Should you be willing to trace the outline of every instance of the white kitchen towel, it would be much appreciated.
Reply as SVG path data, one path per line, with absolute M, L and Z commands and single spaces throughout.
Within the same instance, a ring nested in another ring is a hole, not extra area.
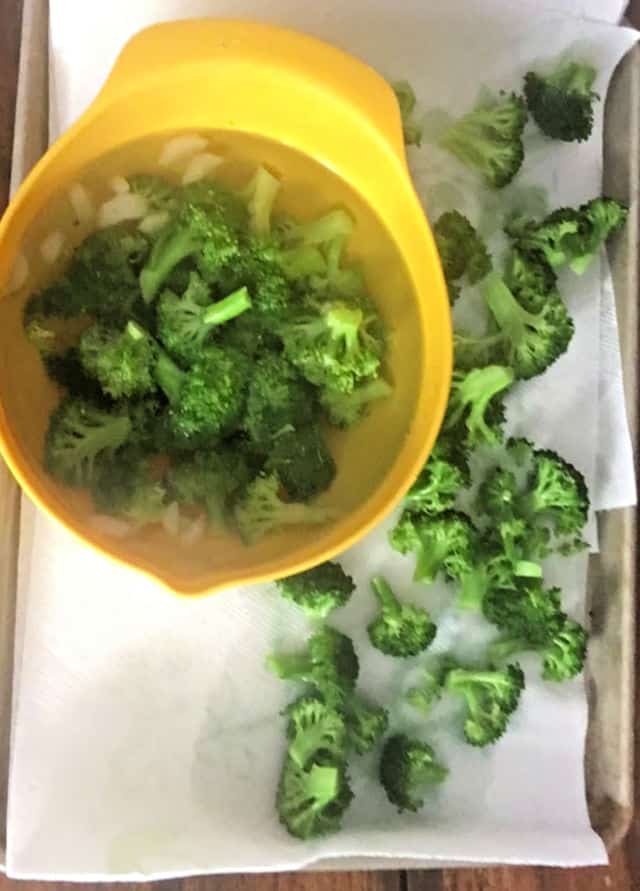
M 194 873 L 294 868 L 327 857 L 352 855 L 462 861 L 579 864 L 605 862 L 602 841 L 590 829 L 585 801 L 583 765 L 586 702 L 582 680 L 557 688 L 541 683 L 536 659 L 526 660 L 527 692 L 510 734 L 488 752 L 471 749 L 459 740 L 459 713 L 444 703 L 424 728 L 398 696 L 412 681 L 413 666 L 394 663 L 367 647 L 364 629 L 374 607 L 366 586 L 371 573 L 383 570 L 405 595 L 429 605 L 440 624 L 435 650 L 451 649 L 469 659 L 478 655 L 492 631 L 479 619 L 450 610 L 451 592 L 440 586 L 427 590 L 411 583 L 412 563 L 392 553 L 385 540 L 390 519 L 343 559 L 360 584 L 352 603 L 336 617 L 335 624 L 353 636 L 362 659 L 362 690 L 390 705 L 395 725 L 423 731 L 450 767 L 451 776 L 416 817 L 398 817 L 382 796 L 371 759 L 354 765 L 355 804 L 341 834 L 308 846 L 290 839 L 277 823 L 272 801 L 283 748 L 281 708 L 293 693 L 263 671 L 264 654 L 275 646 L 301 645 L 305 622 L 267 586 L 230 591 L 211 599 L 183 602 L 84 548 L 33 508 L 23 511 L 18 599 L 24 640 L 17 654 L 8 836 L 8 870 L 14 876 L 89 878 L 156 877 Z M 131 3 L 115 0 L 106 9 L 84 3 L 52 0 L 52 121 L 64 128 L 90 101 L 126 37 L 148 23 L 188 15 L 250 15 L 305 29 L 363 57 L 390 77 L 411 79 L 424 109 L 466 110 L 482 84 L 494 89 L 513 86 L 527 67 L 572 47 L 593 60 L 601 73 L 597 87 L 604 96 L 612 68 L 635 39 L 636 33 L 557 13 L 523 17 L 524 4 L 452 2 L 434 9 L 422 3 L 334 2 L 304 6 L 286 0 L 244 3 L 165 0 Z M 576 317 L 576 337 L 569 353 L 541 379 L 519 386 L 509 403 L 510 428 L 557 448 L 594 478 L 597 422 L 600 270 L 597 262 L 582 281 L 566 275 L 561 287 Z M 593 140 L 581 147 L 550 145 L 529 130 L 530 149 L 524 174 L 501 200 L 530 207 L 543 187 L 554 204 L 573 202 L 599 192 L 602 121 L 599 107 Z M 411 167 L 430 214 L 451 195 L 451 180 L 463 185 L 470 213 L 483 212 L 488 231 L 496 212 L 468 174 L 427 142 L 423 151 L 411 153 Z M 583 616 L 586 559 L 550 564 L 548 581 L 562 584 L 570 613 Z

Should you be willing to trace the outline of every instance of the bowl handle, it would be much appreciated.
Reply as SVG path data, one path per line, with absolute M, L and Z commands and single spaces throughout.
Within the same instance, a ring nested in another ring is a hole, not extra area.
M 328 44 L 302 33 L 260 23 L 212 19 L 168 22 L 152 26 L 138 33 L 123 48 L 94 105 L 94 109 L 113 100 L 117 96 L 172 66 L 198 64 L 216 54 L 234 57 L 254 67 L 257 78 L 260 65 L 287 67 L 291 73 L 335 94 L 335 100 L 348 103 L 353 111 L 364 117 L 377 135 L 406 170 L 406 158 L 399 107 L 392 89 L 384 78 L 362 61 Z

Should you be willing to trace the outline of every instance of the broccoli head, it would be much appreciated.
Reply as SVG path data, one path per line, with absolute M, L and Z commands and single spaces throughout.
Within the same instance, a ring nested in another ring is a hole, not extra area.
M 423 670 L 419 684 L 407 690 L 406 701 L 424 715 L 428 715 L 437 701 L 441 698 L 447 673 L 451 665 L 449 660 L 446 656 L 431 670 Z
M 524 101 L 513 93 L 479 105 L 453 123 L 440 138 L 440 145 L 454 155 L 464 164 L 477 171 L 489 186 L 496 189 L 504 187 L 512 181 L 522 164 L 524 157 L 522 135 L 527 117 Z
M 418 796 L 421 788 L 444 782 L 449 772 L 438 760 L 432 747 L 426 743 L 409 737 L 404 734 L 396 734 L 387 740 L 382 752 L 380 764 L 380 781 L 390 802 L 396 806 L 399 812 L 407 811 L 416 812 L 423 807 L 424 801 Z
M 327 561 L 311 569 L 277 581 L 278 588 L 282 596 L 299 607 L 312 618 L 325 619 L 330 612 L 345 605 L 356 588 L 353 580 L 338 563 Z
M 502 426 L 504 420 L 504 408 L 502 403 L 497 397 L 511 386 L 515 378 L 512 368 L 495 365 L 490 365 L 486 367 L 474 369 L 468 372 L 454 371 L 449 402 L 443 428 L 471 448 L 484 444 L 495 445 L 503 441 Z
M 379 575 L 371 580 L 371 586 L 380 606 L 379 614 L 368 626 L 369 639 L 374 647 L 387 655 L 403 658 L 417 655 L 429 647 L 435 637 L 437 629 L 428 612 L 424 609 L 411 604 L 404 604 L 399 601 L 387 581 Z
M 506 259 L 503 276 L 505 283 L 521 306 L 526 310 L 534 313 L 539 312 L 543 309 L 548 295 L 556 295 L 557 275 L 540 252 L 532 252 L 525 254 L 518 250 L 513 250 Z
M 343 710 L 347 731 L 347 745 L 360 755 L 364 755 L 374 749 L 386 732 L 389 724 L 389 717 L 387 711 L 383 707 L 371 704 L 356 696 L 351 696 L 343 707 Z
M 534 450 L 533 455 L 533 464 L 527 483 L 526 491 L 519 500 L 518 509 L 521 515 L 533 525 L 541 525 L 550 524 L 556 535 L 570 539 L 577 548 L 582 546 L 581 532 L 587 521 L 589 508 L 589 499 L 588 490 L 583 476 L 575 467 L 551 450 Z
M 245 415 L 243 425 L 251 441 L 268 452 L 276 439 L 282 434 L 311 423 L 314 413 L 314 401 L 312 388 L 300 375 L 293 365 L 282 354 L 269 353 L 259 358 L 254 365 L 249 383 Z
M 542 635 L 536 643 L 528 637 L 520 637 L 510 634 L 504 635 L 492 643 L 488 650 L 487 656 L 492 664 L 498 665 L 511 658 L 514 654 L 529 651 L 540 652 L 543 663 L 542 677 L 546 681 L 563 682 L 578 676 L 583 669 L 586 658 L 588 636 L 583 626 L 563 615 L 561 624 L 543 640 Z
M 292 836 L 304 840 L 308 840 L 336 832 L 340 829 L 342 818 L 353 798 L 346 769 L 343 763 L 314 763 L 307 769 L 300 768 L 291 758 L 287 758 L 282 771 L 278 788 L 276 806 L 281 822 Z
M 77 486 L 89 485 L 93 477 L 95 462 L 99 457 L 111 455 L 126 442 L 131 432 L 131 421 L 128 415 L 117 408 L 110 410 L 100 407 L 79 398 L 67 397 L 51 415 L 45 443 L 45 465 L 48 472 L 55 478 L 68 485 Z
M 432 583 L 441 571 L 448 577 L 457 579 L 470 569 L 476 531 L 467 515 L 459 511 L 449 510 L 432 516 L 405 510 L 395 528 L 391 530 L 389 538 L 392 548 L 402 554 L 414 553 L 416 558 L 414 580 Z
M 309 638 L 306 651 L 298 654 L 277 654 L 269 656 L 267 660 L 267 667 L 281 679 L 303 682 L 311 686 L 331 705 L 341 705 L 354 691 L 359 671 L 359 663 L 351 639 L 331 627 L 324 626 Z
M 117 516 L 127 520 L 135 526 L 141 526 L 159 521 L 166 504 L 166 493 L 163 483 L 152 476 L 148 460 L 134 447 L 126 445 L 114 452 L 97 459 L 91 481 L 91 493 L 95 507 L 101 513 Z
M 392 386 L 380 377 L 357 385 L 349 393 L 339 390 L 327 389 L 321 390 L 320 402 L 330 424 L 342 429 L 350 428 L 360 422 L 366 415 L 375 402 L 389 397 L 393 391 Z
M 329 488 L 335 477 L 336 471 L 336 464 L 325 442 L 317 425 L 311 424 L 305 427 L 281 433 L 274 441 L 265 466 L 265 471 L 276 473 L 282 485 L 290 498 L 295 501 L 305 501 Z
M 467 456 L 464 450 L 451 443 L 447 437 L 441 437 L 436 443 L 427 462 L 405 497 L 405 504 L 411 511 L 435 514 L 452 508 L 460 492 L 470 484 L 470 476 Z
M 440 256 L 444 275 L 450 290 L 450 294 L 454 299 L 458 294 L 456 282 L 464 278 L 471 286 L 483 279 L 491 270 L 491 260 L 485 244 L 467 218 L 457 210 L 444 212 L 434 225 L 433 233 Z
M 167 487 L 176 501 L 182 504 L 204 508 L 210 524 L 217 525 L 224 523 L 229 509 L 231 498 L 248 483 L 248 470 L 244 458 L 238 451 L 227 448 L 219 447 L 214 450 L 198 451 L 174 457 L 167 475 Z
M 551 73 L 545 76 L 530 70 L 525 76 L 524 92 L 529 111 L 542 132 L 551 138 L 568 142 L 583 141 L 589 138 L 593 125 L 593 102 L 600 97 L 592 90 L 597 71 L 588 63 L 571 61 L 559 64 Z
M 336 515 L 330 508 L 320 506 L 286 501 L 280 497 L 281 485 L 276 474 L 265 476 L 259 476 L 248 486 L 244 495 L 236 504 L 234 508 L 235 522 L 244 541 L 249 544 L 253 544 L 271 532 L 290 526 L 318 525 L 326 523 Z
M 344 759 L 347 748 L 347 733 L 344 719 L 336 709 L 328 705 L 319 696 L 304 696 L 299 698 L 287 708 L 285 713 L 288 717 L 287 736 L 289 741 L 288 756 L 302 769 L 320 758 L 325 758 L 339 762 Z
M 491 587 L 485 595 L 482 606 L 484 615 L 487 620 L 511 636 L 525 639 L 534 645 L 543 645 L 551 639 L 565 623 L 565 616 L 561 608 L 559 588 L 544 589 L 541 578 L 521 580 L 512 589 L 508 590 Z
M 495 742 L 504 734 L 512 714 L 517 709 L 524 686 L 524 675 L 518 664 L 509 664 L 504 669 L 484 670 L 457 668 L 452 669 L 448 672 L 445 683 L 446 690 L 463 698 L 466 706 L 466 717 L 464 723 L 464 734 L 467 742 L 475 746 L 485 746 Z
M 153 373 L 156 359 L 156 346 L 145 330 L 131 320 L 122 330 L 98 323 L 85 330 L 80 339 L 78 350 L 80 359 L 86 372 L 97 380 L 105 393 L 115 399 L 129 399 L 147 394 L 157 388 Z

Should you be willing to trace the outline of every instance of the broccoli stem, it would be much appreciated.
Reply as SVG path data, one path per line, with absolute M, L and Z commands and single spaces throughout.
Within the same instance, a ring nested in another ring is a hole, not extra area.
M 156 378 L 160 387 L 167 397 L 170 403 L 174 405 L 178 403 L 183 382 L 185 378 L 185 374 L 170 358 L 164 351 L 161 351 L 156 364 Z
M 488 278 L 485 294 L 487 304 L 499 327 L 513 342 L 517 342 L 524 336 L 526 325 L 535 325 L 538 320 L 537 316 L 526 311 L 517 301 L 511 291 L 500 277 L 496 274 Z
M 571 62 L 558 68 L 558 69 L 546 78 L 547 82 L 565 91 L 578 93 L 586 97 L 590 97 L 593 84 L 596 77 L 596 69 L 589 65 L 582 63 Z
M 137 323 L 133 321 L 128 321 L 126 328 L 126 332 L 129 338 L 134 341 L 139 341 L 144 339 L 148 336 L 146 331 Z
M 334 800 L 338 792 L 339 776 L 337 767 L 323 766 L 314 764 L 308 774 L 308 783 L 307 787 L 309 794 L 313 799 L 313 810 L 320 810 L 333 800 Z
M 390 616 L 400 611 L 400 606 L 394 593 L 388 582 L 382 576 L 376 576 L 371 579 L 371 586 L 375 595 L 381 606 L 384 613 Z
M 243 286 L 225 298 L 211 305 L 203 314 L 202 321 L 207 328 L 218 326 L 240 315 L 252 306 L 251 299 L 247 288 Z
M 172 271 L 182 260 L 191 255 L 198 245 L 189 230 L 180 230 L 165 237 L 160 237 L 153 248 L 147 266 L 141 271 L 140 281 L 144 302 L 149 303 L 154 299 L 163 283 Z
M 341 306 L 333 309 L 328 313 L 326 319 L 329 330 L 333 339 L 338 340 L 343 340 L 347 353 L 351 353 L 358 348 L 358 333 L 363 320 L 363 314 L 361 309 L 352 309 L 345 306 Z
M 514 575 L 520 578 L 542 578 L 542 568 L 539 563 L 526 560 L 518 560 L 514 567 Z
M 267 668 L 282 679 L 295 679 L 304 680 L 310 673 L 312 667 L 306 654 L 281 654 L 276 656 L 270 655 L 267 659 Z

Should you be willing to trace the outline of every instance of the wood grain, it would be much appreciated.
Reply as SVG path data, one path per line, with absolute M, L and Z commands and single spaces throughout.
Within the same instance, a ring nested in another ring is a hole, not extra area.
M 636 786 L 636 818 L 624 844 L 613 853 L 609 867 L 593 869 L 557 870 L 524 867 L 422 872 L 326 873 L 208 877 L 166 881 L 152 885 L 126 883 L 86 886 L 69 883 L 57 883 L 55 887 L 61 891 L 74 891 L 79 887 L 92 887 L 98 891 L 227 891 L 608 891 L 636 891 L 640 885 L 640 794 Z M 0 0 L 0 211 L 7 202 L 17 74 L 21 0 Z M 2 543 L 13 533 L 7 527 L 7 518 L 0 513 L 0 586 L 16 566 L 2 554 Z M 47 891 L 50 885 L 43 882 L 15 882 L 0 876 L 0 891 Z M 640 0 L 634 0 L 630 8 L 630 18 L 640 27 Z M 0 465 L 0 490 L 9 484 L 5 468 Z M 636 746 L 636 768 L 640 770 L 640 733 Z M 636 693 L 636 715 L 640 715 L 640 688 Z

